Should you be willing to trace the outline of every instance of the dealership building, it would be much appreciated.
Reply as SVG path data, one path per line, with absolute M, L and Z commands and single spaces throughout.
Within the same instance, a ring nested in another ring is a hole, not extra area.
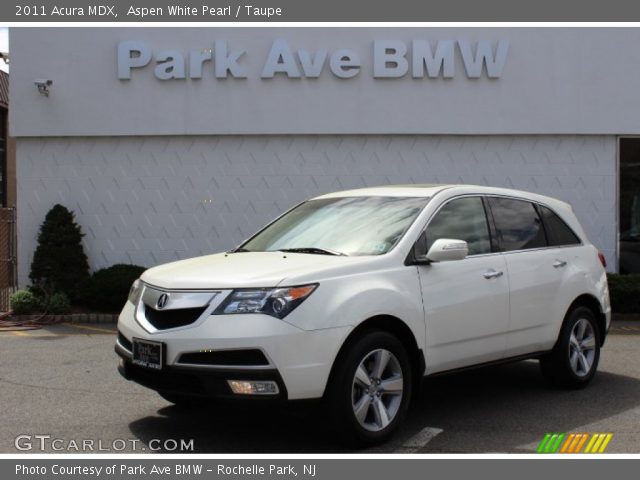
M 386 184 L 431 183 L 466 183 L 516 188 L 557 197 L 571 204 L 592 242 L 605 254 L 610 271 L 640 272 L 640 200 L 640 127 L 640 29 L 612 28 L 115 28 L 13 28 L 10 32 L 11 65 L 10 128 L 16 140 L 19 284 L 26 284 L 39 226 L 48 210 L 57 202 L 73 210 L 85 234 L 84 244 L 93 270 L 121 262 L 148 265 L 230 249 L 278 214 L 306 198 L 331 191 Z

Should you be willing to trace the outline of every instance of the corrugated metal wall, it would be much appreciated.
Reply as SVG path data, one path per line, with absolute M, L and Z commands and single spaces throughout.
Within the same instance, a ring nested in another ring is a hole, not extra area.
M 231 248 L 285 209 L 310 196 L 342 189 L 385 184 L 420 183 L 470 183 L 517 188 L 555 196 L 571 203 L 593 242 L 605 253 L 610 266 L 616 266 L 616 138 L 612 136 L 404 136 L 393 135 L 325 136 L 202 136 L 90 138 L 18 138 L 18 206 L 19 276 L 21 284 L 26 283 L 39 225 L 50 207 L 59 202 L 73 210 L 86 235 L 84 242 L 93 270 L 119 262 L 152 265 Z

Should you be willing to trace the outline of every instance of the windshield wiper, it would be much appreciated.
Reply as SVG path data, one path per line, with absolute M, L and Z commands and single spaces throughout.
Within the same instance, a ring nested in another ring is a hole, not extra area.
M 313 247 L 301 247 L 299 248 L 292 248 L 280 249 L 277 251 L 285 252 L 298 253 L 319 254 L 339 256 L 346 256 L 346 254 L 338 251 L 328 249 Z

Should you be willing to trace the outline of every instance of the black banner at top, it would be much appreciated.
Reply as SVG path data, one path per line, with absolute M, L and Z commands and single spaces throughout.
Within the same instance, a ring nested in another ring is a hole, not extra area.
M 371 0 L 367 1 L 359 0 L 252 0 L 239 2 L 234 0 L 160 0 L 55 0 L 16 0 L 0 2 L 0 23 L 11 22 L 350 22 L 360 22 L 640 22 L 640 3 L 627 0 L 538 0 L 534 1 L 494 0 L 397 0 L 391 1 Z

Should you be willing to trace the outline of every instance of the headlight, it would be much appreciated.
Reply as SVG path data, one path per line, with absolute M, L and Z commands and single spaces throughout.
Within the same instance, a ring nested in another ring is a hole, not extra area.
M 138 279 L 133 282 L 133 283 L 130 289 L 128 297 L 128 301 L 129 301 L 135 305 L 137 304 L 142 289 L 141 287 L 142 285 L 139 279 Z
M 281 319 L 287 315 L 301 303 L 317 288 L 318 284 L 281 288 L 243 289 L 234 290 L 225 300 L 213 313 L 214 315 L 229 314 L 262 313 Z

